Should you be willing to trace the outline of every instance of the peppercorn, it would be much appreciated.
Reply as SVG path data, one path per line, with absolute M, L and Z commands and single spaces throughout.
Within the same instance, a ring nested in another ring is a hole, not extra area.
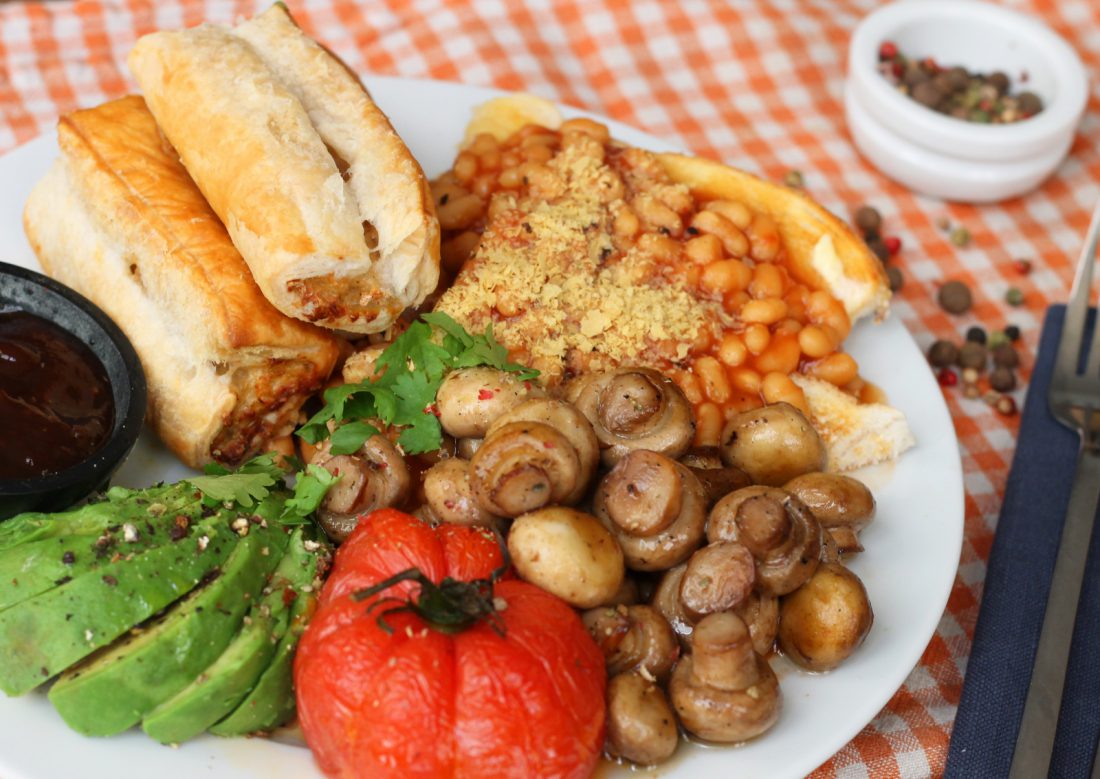
M 966 69 L 960 66 L 956 66 L 946 72 L 947 81 L 950 91 L 958 91 L 964 89 L 968 85 L 970 77 Z
M 1017 408 L 1015 400 L 1011 396 L 1003 395 L 996 401 L 995 408 L 997 412 L 1005 416 L 1011 416 L 1017 414 Z
M 788 186 L 794 188 L 802 188 L 804 182 L 803 177 L 801 172 L 797 170 L 789 170 L 784 177 L 784 183 Z
M 955 372 L 949 368 L 942 368 L 937 375 L 937 379 L 941 386 L 954 386 L 958 383 L 958 378 Z
M 1002 396 L 1003 395 L 995 390 L 989 390 L 983 394 L 982 398 L 985 403 L 990 406 L 995 406 Z
M 933 366 L 942 368 L 955 364 L 958 358 L 959 352 L 958 348 L 954 343 L 944 340 L 937 340 L 931 346 L 928 352 L 928 357 L 929 361 Z
M 985 369 L 987 358 L 987 348 L 983 345 L 972 341 L 968 341 L 960 348 L 957 361 L 959 366 L 965 368 L 973 368 L 981 371 Z
M 991 387 L 1000 392 L 1009 392 L 1016 388 L 1016 378 L 1014 373 L 1010 368 L 1004 367 L 997 367 L 992 372 L 989 378 Z
M 896 236 L 887 236 L 882 239 L 890 256 L 895 256 L 900 251 L 902 243 L 900 238 Z
M 963 396 L 969 399 L 978 399 L 981 395 L 981 389 L 974 383 L 964 383 L 963 388 Z
M 1012 306 L 1019 306 L 1023 304 L 1024 300 L 1024 293 L 1017 287 L 1010 287 L 1005 294 L 1005 302 Z
M 880 261 L 880 262 L 885 263 L 889 260 L 890 256 L 889 251 L 885 243 L 881 238 L 876 237 L 873 239 L 869 240 L 867 245 Z
M 944 92 L 932 81 L 924 81 L 915 86 L 911 94 L 912 98 L 922 105 L 929 108 L 934 108 L 944 99 Z
M 972 296 L 969 287 L 961 281 L 956 280 L 945 283 L 939 290 L 938 295 L 939 305 L 949 313 L 960 314 L 970 310 L 972 303 Z
M 1002 95 L 1006 93 L 1009 87 L 1009 78 L 1003 71 L 996 71 L 987 77 L 987 83 L 996 89 L 998 95 Z
M 866 234 L 878 231 L 881 225 L 881 214 L 874 208 L 866 205 L 861 207 L 855 212 L 854 220 L 857 227 Z
M 902 82 L 911 89 L 921 82 L 928 80 L 929 76 L 924 71 L 916 61 L 909 61 L 906 66 L 902 78 Z
M 1010 342 L 1015 342 L 1019 340 L 1021 336 L 1021 333 L 1019 327 L 1015 325 L 1010 325 L 1005 328 L 1004 333 Z
M 1019 355 L 1010 343 L 1006 342 L 997 346 L 992 352 L 992 358 L 995 365 L 999 367 L 1014 368 L 1019 365 Z
M 892 265 L 886 268 L 886 273 L 890 290 L 893 292 L 899 291 L 904 285 L 904 277 L 900 269 Z
M 968 327 L 965 338 L 966 341 L 971 341 L 982 344 L 985 344 L 987 340 L 987 336 L 985 330 L 979 326 L 975 326 Z
M 1017 98 L 1017 106 L 1020 112 L 1026 116 L 1032 115 L 1042 110 L 1042 100 L 1033 92 L 1028 91 L 1019 94 Z
M 966 247 L 970 241 L 970 232 L 964 227 L 959 226 L 954 228 L 950 234 L 950 239 L 953 244 L 958 247 Z
M 1014 269 L 1021 275 L 1026 275 L 1030 273 L 1032 269 L 1032 263 L 1030 260 L 1021 258 L 1014 261 Z
M 996 349 L 1002 345 L 1008 343 L 1008 339 L 1005 333 L 999 330 L 994 330 L 989 335 L 987 346 L 990 350 Z
M 946 232 L 950 230 L 952 225 L 947 216 L 941 216 L 936 219 L 935 224 L 937 228 L 941 230 Z

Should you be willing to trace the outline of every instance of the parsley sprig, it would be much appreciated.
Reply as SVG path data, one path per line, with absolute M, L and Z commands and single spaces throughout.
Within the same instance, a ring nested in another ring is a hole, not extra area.
M 425 313 L 381 353 L 375 364 L 375 375 L 363 382 L 336 386 L 324 392 L 325 405 L 296 434 L 314 445 L 330 436 L 329 421 L 335 421 L 337 425 L 331 435 L 331 452 L 337 455 L 354 453 L 370 437 L 380 432 L 370 420 L 401 427 L 398 443 L 406 453 L 413 454 L 437 450 L 442 444 L 442 431 L 433 406 L 439 388 L 446 374 L 452 370 L 465 367 L 488 366 L 517 374 L 519 380 L 535 379 L 539 371 L 509 361 L 507 350 L 494 338 L 491 323 L 481 335 L 471 334 L 446 313 Z
M 232 504 L 242 509 L 249 510 L 257 506 L 271 494 L 272 490 L 283 488 L 287 473 L 277 464 L 274 452 L 256 456 L 233 471 L 217 464 L 210 464 L 204 467 L 205 475 L 187 478 L 186 481 L 203 493 L 204 500 L 212 504 Z M 293 494 L 285 500 L 278 520 L 286 525 L 305 524 L 317 509 L 328 490 L 339 478 L 321 467 L 311 464 L 296 473 Z

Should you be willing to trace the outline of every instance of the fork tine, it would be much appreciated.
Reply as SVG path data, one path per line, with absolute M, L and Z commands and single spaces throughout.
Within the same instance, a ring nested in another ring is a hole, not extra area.
M 1100 203 L 1094 212 L 1078 264 L 1077 270 L 1068 305 L 1063 332 L 1056 360 L 1056 369 L 1074 376 L 1078 373 L 1084 329 L 1088 309 L 1098 242 L 1100 238 Z M 1100 338 L 1093 338 L 1093 347 L 1090 351 L 1087 370 L 1089 374 L 1096 373 L 1100 359 Z

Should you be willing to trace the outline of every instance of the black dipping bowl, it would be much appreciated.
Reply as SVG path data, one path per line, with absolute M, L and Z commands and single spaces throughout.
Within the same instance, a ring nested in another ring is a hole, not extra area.
M 0 521 L 24 511 L 51 511 L 66 508 L 103 487 L 134 446 L 142 427 L 147 401 L 146 380 L 139 358 L 126 336 L 110 318 L 91 302 L 70 288 L 39 273 L 0 261 L 0 308 L 21 310 L 53 322 L 69 332 L 89 347 L 105 368 L 112 390 L 115 413 L 114 425 L 108 441 L 84 461 L 52 475 L 16 480 L 0 480 Z M 3 420 L 0 420 L 0 445 L 12 445 L 6 439 Z

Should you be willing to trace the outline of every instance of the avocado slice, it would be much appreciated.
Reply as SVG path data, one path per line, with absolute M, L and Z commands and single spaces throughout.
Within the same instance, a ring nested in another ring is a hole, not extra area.
M 264 591 L 265 595 L 253 604 L 244 620 L 244 626 L 219 658 L 187 687 L 145 716 L 142 727 L 149 736 L 163 743 L 180 743 L 198 735 L 234 710 L 268 667 L 289 624 L 290 608 L 294 601 L 294 579 L 312 555 L 304 547 L 305 536 L 300 528 L 292 534 L 285 554 Z
M 65 672 L 50 690 L 49 698 L 69 727 L 85 735 L 105 736 L 117 734 L 138 723 L 146 713 L 185 688 L 222 653 L 241 626 L 242 618 L 284 552 L 289 535 L 280 527 L 270 527 L 265 523 L 248 525 L 247 535 L 237 541 L 218 575 L 153 625 Z
M 294 716 L 296 706 L 293 682 L 293 660 L 300 637 L 316 609 L 319 577 L 327 567 L 330 558 L 328 546 L 315 542 L 312 530 L 308 530 L 303 541 L 308 556 L 294 572 L 292 583 L 296 596 L 289 610 L 288 626 L 275 651 L 274 658 L 249 693 L 227 717 L 207 729 L 212 733 L 224 737 L 241 736 L 273 729 L 286 723 Z
M 29 542 L 62 536 L 99 534 L 112 524 L 122 524 L 136 515 L 141 517 L 176 512 L 201 500 L 194 489 L 184 483 L 139 490 L 131 490 L 119 487 L 111 488 L 100 502 L 89 503 L 74 509 L 54 514 L 35 512 L 21 514 L 0 522 L 0 552 Z
M 114 560 L 50 590 L 0 612 L 0 689 L 9 695 L 21 695 L 105 645 L 191 591 L 224 560 L 235 545 L 225 518 L 216 516 L 194 524 L 180 541 Z
M 0 611 L 64 584 L 82 574 L 110 563 L 116 554 L 130 555 L 170 542 L 179 535 L 181 528 L 175 520 L 184 515 L 189 523 L 198 519 L 202 509 L 201 501 L 195 500 L 188 506 L 177 506 L 157 517 L 149 516 L 146 506 L 137 511 L 112 512 L 111 521 L 94 534 L 66 535 L 29 541 L 0 552 Z

